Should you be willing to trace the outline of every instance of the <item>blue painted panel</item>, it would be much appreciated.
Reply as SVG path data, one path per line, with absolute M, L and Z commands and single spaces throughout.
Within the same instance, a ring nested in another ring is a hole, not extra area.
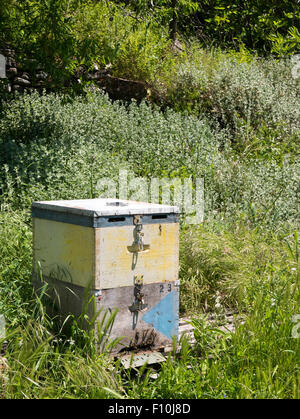
M 178 322 L 179 298 L 178 291 L 172 291 L 166 296 L 142 317 L 142 320 L 150 325 L 164 335 L 170 339 L 174 336 L 178 336 Z

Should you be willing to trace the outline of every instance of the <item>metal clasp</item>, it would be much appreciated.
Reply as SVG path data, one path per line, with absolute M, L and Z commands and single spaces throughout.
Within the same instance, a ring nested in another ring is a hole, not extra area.
M 143 282 L 143 275 L 136 275 L 134 278 L 134 294 L 135 300 L 134 302 L 129 308 L 131 312 L 136 312 L 144 310 L 148 305 L 149 304 L 145 304 L 144 297 L 144 293 L 142 292 Z
M 144 234 L 142 231 L 143 227 L 142 222 L 142 216 L 140 215 L 135 215 L 133 218 L 133 223 L 135 226 L 136 239 L 136 243 L 138 248 L 138 251 L 143 251 L 144 246 L 143 239 Z

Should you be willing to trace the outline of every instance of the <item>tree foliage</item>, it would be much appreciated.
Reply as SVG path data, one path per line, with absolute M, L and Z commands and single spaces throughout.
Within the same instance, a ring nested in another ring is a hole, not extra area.
M 224 47 L 239 47 L 242 43 L 249 49 L 265 54 L 271 51 L 277 53 L 278 49 L 272 46 L 279 43 L 282 38 L 282 43 L 289 44 L 288 48 L 280 50 L 280 55 L 284 52 L 297 52 L 300 48 L 299 41 L 296 37 L 291 35 L 290 30 L 294 31 L 300 23 L 300 5 L 298 0 L 236 0 L 232 1 L 226 0 L 203 0 L 199 1 L 183 0 L 172 1 L 160 0 L 129 0 L 115 3 L 123 3 L 130 7 L 140 16 L 147 14 L 164 24 L 171 23 L 176 15 L 179 31 L 197 37 L 208 46 L 214 45 Z
M 286 37 L 290 28 L 299 25 L 300 15 L 299 0 L 238 0 L 234 1 L 222 0 L 204 0 L 200 2 L 200 9 L 195 18 L 195 26 L 198 27 L 198 36 L 209 42 L 213 41 L 215 45 L 227 46 L 245 44 L 247 48 L 258 51 L 260 53 L 268 53 L 272 48 L 272 43 L 269 35 L 276 34 Z M 299 43 L 296 49 L 299 48 Z
M 7 43 L 17 50 L 19 62 L 29 57 L 34 58 L 33 62 L 40 63 L 48 70 L 53 80 L 65 82 L 80 66 L 91 67 L 95 62 L 105 65 L 112 63 L 121 75 L 146 80 L 151 70 L 153 78 L 165 57 L 168 38 L 175 41 L 179 35 L 185 39 L 195 38 L 205 47 L 213 46 L 232 49 L 245 48 L 256 53 L 266 55 L 270 53 L 280 56 L 298 53 L 300 49 L 300 37 L 298 29 L 300 17 L 299 0 L 238 0 L 231 1 L 225 0 L 123 0 L 0 0 L 0 47 Z M 130 64 L 132 68 L 127 72 L 126 68 Z M 124 71 L 119 70 L 124 64 Z M 135 67 L 138 71 L 133 75 Z

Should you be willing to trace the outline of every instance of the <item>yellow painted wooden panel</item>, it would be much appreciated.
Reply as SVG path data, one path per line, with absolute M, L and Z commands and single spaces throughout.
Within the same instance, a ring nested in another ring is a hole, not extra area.
M 178 258 L 179 236 L 179 227 L 178 223 L 165 223 L 163 224 L 144 224 L 143 229 L 144 236 L 143 238 L 144 244 L 147 250 L 138 253 L 134 253 L 130 251 L 134 243 L 134 235 L 133 237 L 134 226 L 126 226 L 111 228 L 103 228 L 96 229 L 96 288 L 106 289 L 124 286 L 132 286 L 134 282 L 134 275 L 143 274 L 145 284 L 168 281 L 174 281 L 178 279 Z
M 95 237 L 95 232 L 93 228 L 80 226 L 66 223 L 37 218 L 33 218 L 34 240 L 34 262 L 35 270 L 38 261 L 40 262 L 43 275 L 52 277 L 56 279 L 74 283 L 85 287 L 89 285 L 94 287 L 95 269 L 95 247 L 94 243 Z

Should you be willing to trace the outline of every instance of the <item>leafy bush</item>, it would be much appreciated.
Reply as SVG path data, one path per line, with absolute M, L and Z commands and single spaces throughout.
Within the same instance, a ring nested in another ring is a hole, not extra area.
M 291 26 L 288 30 L 287 34 L 283 35 L 279 33 L 272 33 L 269 38 L 272 42 L 271 52 L 277 54 L 275 55 L 282 56 L 291 55 L 298 52 L 298 48 L 300 43 L 300 34 L 298 30 L 295 26 Z
M 120 168 L 128 166 L 140 175 L 158 175 L 169 169 L 170 165 L 174 167 L 186 164 L 192 169 L 192 151 L 197 159 L 205 161 L 214 149 L 212 136 L 206 123 L 189 117 L 178 116 L 171 111 L 164 115 L 144 104 L 139 107 L 134 103 L 127 109 L 116 103 L 112 104 L 104 95 L 91 95 L 86 99 L 78 98 L 72 103 L 64 103 L 61 97 L 50 95 L 41 97 L 37 94 L 23 96 L 11 103 L 10 107 L 5 108 L 0 125 L 2 176 L 13 176 L 14 180 L 31 186 L 41 183 L 43 188 L 60 189 L 59 183 L 69 190 L 68 178 L 73 185 L 72 190 L 75 194 L 74 180 L 78 178 L 77 193 L 82 193 L 83 188 L 81 184 L 86 185 L 93 173 L 95 181 L 100 177 L 112 175 Z M 202 147 L 207 151 L 201 154 Z M 30 141 L 27 135 L 31 132 Z
M 187 109 L 201 116 L 207 115 L 212 122 L 212 126 L 218 126 L 229 132 L 234 143 L 243 150 L 248 147 L 254 142 L 256 147 L 264 137 L 264 130 L 273 130 L 278 143 L 287 143 L 292 135 L 299 135 L 298 121 L 300 117 L 299 112 L 299 79 L 293 76 L 293 60 L 280 60 L 252 58 L 242 52 L 238 54 L 216 52 L 215 54 L 205 52 L 195 48 L 183 63 L 179 64 L 176 72 L 162 76 L 161 93 L 169 103 L 179 110 Z
M 111 66 L 111 71 L 116 75 L 146 81 L 153 78 L 168 48 L 170 42 L 167 29 L 150 19 L 133 18 L 130 12 L 118 7 L 112 2 L 99 2 L 75 0 L 68 1 L 42 0 L 25 1 L 18 5 L 9 0 L 5 0 L 6 12 L 0 25 L 5 33 L 4 41 L 10 43 L 16 50 L 18 60 L 26 67 L 31 59 L 31 68 L 41 64 L 50 75 L 49 81 L 51 86 L 67 87 L 74 76 L 80 74 L 82 69 L 91 69 L 96 64 L 102 69 L 107 65 Z M 80 89 L 78 83 L 75 88 Z
M 30 207 L 30 200 L 45 198 L 83 198 L 97 195 L 96 185 L 99 178 L 108 177 L 117 180 L 120 168 L 130 170 L 131 176 L 175 178 L 203 178 L 205 190 L 205 210 L 207 218 L 223 217 L 243 217 L 255 226 L 260 222 L 274 226 L 283 221 L 296 222 L 298 215 L 299 187 L 299 167 L 297 157 L 280 164 L 271 161 L 253 160 L 247 163 L 243 158 L 233 157 L 224 131 L 212 133 L 207 119 L 202 119 L 168 110 L 162 113 L 144 103 L 139 106 L 134 102 L 126 108 L 117 103 L 111 103 L 104 95 L 90 94 L 87 98 L 79 97 L 71 102 L 64 102 L 62 97 L 55 95 L 40 96 L 36 94 L 18 97 L 4 109 L 0 123 L 1 155 L 1 187 L 3 196 L 12 198 L 17 206 Z

